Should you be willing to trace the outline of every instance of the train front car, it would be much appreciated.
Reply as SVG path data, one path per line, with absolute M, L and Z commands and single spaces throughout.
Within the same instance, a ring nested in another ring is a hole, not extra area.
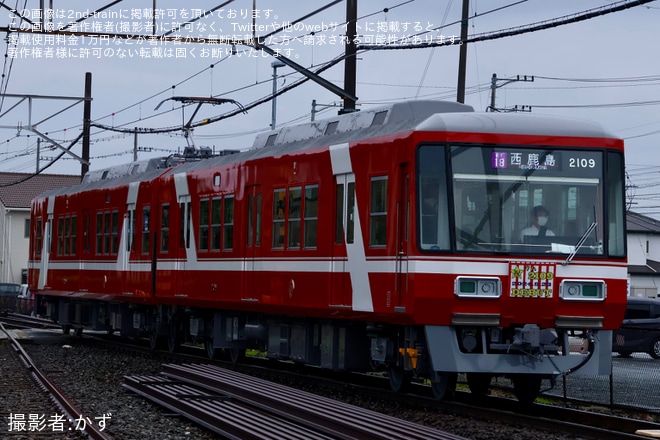
M 452 389 L 456 372 L 465 372 L 472 392 L 485 394 L 493 376 L 510 376 L 517 396 L 522 402 L 535 400 L 543 379 L 566 374 L 609 374 L 611 365 L 611 331 L 620 325 L 626 300 L 627 280 L 625 237 L 624 168 L 623 143 L 592 123 L 531 115 L 453 113 L 433 115 L 418 127 L 414 136 L 414 184 L 409 195 L 417 215 L 408 249 L 402 249 L 397 266 L 401 282 L 414 296 L 414 317 L 419 322 L 439 324 L 423 326 L 435 394 L 441 397 Z M 399 385 L 416 356 L 415 338 L 399 340 L 399 365 L 388 368 L 394 387 Z M 587 353 L 571 353 L 568 336 L 582 337 Z

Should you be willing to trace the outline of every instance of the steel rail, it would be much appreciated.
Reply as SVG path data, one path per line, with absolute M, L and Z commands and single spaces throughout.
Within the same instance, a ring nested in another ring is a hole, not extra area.
M 73 401 L 63 394 L 41 371 L 36 365 L 24 349 L 16 337 L 0 323 L 0 328 L 7 336 L 11 345 L 23 362 L 33 378 L 42 388 L 47 390 L 53 401 L 68 417 L 67 421 L 71 424 L 71 421 L 81 419 L 88 420 L 82 412 L 76 406 Z M 76 431 L 85 433 L 91 438 L 95 440 L 110 440 L 114 437 L 107 435 L 103 432 L 95 425 L 91 423 L 86 423 Z
M 243 427 L 245 436 L 252 438 L 281 438 L 282 432 L 286 433 L 286 438 L 356 439 L 373 440 L 409 440 L 420 439 L 466 440 L 463 437 L 323 397 L 212 365 L 187 364 L 183 365 L 166 364 L 161 377 L 127 377 L 123 386 L 162 404 L 166 402 L 168 408 L 181 413 L 207 427 L 215 427 L 219 433 L 237 435 L 231 438 L 244 438 L 234 432 L 228 433 L 229 428 L 216 426 L 232 421 L 230 428 Z M 258 427 L 264 432 L 255 433 L 253 417 L 255 412 L 263 418 Z M 240 407 L 243 412 L 234 412 Z

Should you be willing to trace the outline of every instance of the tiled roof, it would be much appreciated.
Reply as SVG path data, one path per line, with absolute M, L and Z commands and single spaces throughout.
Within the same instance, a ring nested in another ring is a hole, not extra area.
M 626 215 L 626 228 L 628 232 L 639 232 L 649 234 L 660 234 L 660 221 L 654 219 L 650 217 L 637 213 L 630 211 L 628 211 Z
M 628 265 L 628 273 L 632 275 L 660 275 L 660 262 L 655 261 L 646 259 L 646 265 Z
M 34 174 L 28 173 L 8 173 L 0 172 L 0 202 L 7 208 L 30 208 L 32 199 L 42 193 L 48 190 L 79 184 L 81 180 L 79 175 Z

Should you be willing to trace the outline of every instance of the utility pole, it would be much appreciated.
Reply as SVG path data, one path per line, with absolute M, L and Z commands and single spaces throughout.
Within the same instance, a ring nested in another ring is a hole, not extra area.
M 348 95 L 355 96 L 356 88 L 357 51 L 356 49 L 357 29 L 357 0 L 347 0 L 346 5 L 346 42 L 344 66 L 345 66 L 344 77 L 344 89 Z M 343 97 L 344 105 L 340 113 L 347 113 L 356 111 L 356 101 L 348 97 Z
M 281 67 L 285 67 L 286 66 L 281 60 L 277 59 L 270 64 L 273 69 L 272 80 L 272 97 L 271 126 L 271 130 L 275 130 L 276 126 L 276 105 L 277 95 L 276 97 L 277 91 L 277 69 Z
M 516 78 L 497 78 L 497 74 L 493 73 L 491 81 L 491 102 L 488 110 L 492 112 L 500 110 L 496 108 L 496 89 L 504 86 L 510 83 L 515 82 L 521 81 L 526 82 L 534 82 L 534 76 L 530 76 L 524 75 L 521 79 L 521 75 L 517 75 Z M 501 83 L 497 84 L 499 80 Z M 522 111 L 524 111 L 525 105 Z
M 83 130 L 82 147 L 81 180 L 89 170 L 90 148 L 90 135 L 91 113 L 92 85 L 92 72 L 86 72 L 85 81 L 85 88 L 83 118 Z
M 467 45 L 468 29 L 469 7 L 469 0 L 463 0 L 462 16 L 461 23 L 460 47 L 459 52 L 459 68 L 458 73 L 457 96 L 457 102 L 461 103 L 465 102 L 466 67 L 467 59 Z
M 36 163 L 36 173 L 38 174 L 40 171 L 40 154 L 41 138 L 38 137 L 37 140 L 37 144 Z
M 138 127 L 135 127 L 134 138 L 133 160 L 133 162 L 137 162 L 138 158 Z

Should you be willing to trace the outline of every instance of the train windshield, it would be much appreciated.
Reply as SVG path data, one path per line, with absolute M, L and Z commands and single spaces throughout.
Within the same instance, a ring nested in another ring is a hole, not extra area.
M 418 149 L 418 244 L 422 251 L 501 252 L 528 254 L 605 255 L 624 256 L 623 161 L 620 153 L 607 153 L 603 150 L 557 149 L 546 147 L 486 146 L 487 147 L 423 145 Z

